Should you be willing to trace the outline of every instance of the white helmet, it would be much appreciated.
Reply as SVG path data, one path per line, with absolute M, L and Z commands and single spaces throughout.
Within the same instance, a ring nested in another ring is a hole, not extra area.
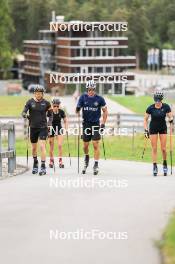
M 88 81 L 87 81 L 86 85 L 86 89 L 87 89 L 91 88 L 95 90 L 96 88 L 96 82 L 95 84 L 94 80 L 90 80 Z
M 57 97 L 53 97 L 52 100 L 52 104 L 54 104 L 59 105 L 61 102 L 59 98 Z

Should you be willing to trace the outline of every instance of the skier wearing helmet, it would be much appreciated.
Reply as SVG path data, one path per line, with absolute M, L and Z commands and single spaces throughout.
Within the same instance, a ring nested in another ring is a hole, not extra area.
M 96 94 L 96 84 L 93 80 L 89 80 L 86 84 L 86 88 L 87 92 L 81 95 L 78 102 L 76 109 L 76 113 L 79 115 L 80 110 L 82 109 L 83 125 L 83 137 L 82 135 L 83 140 L 84 148 L 83 146 L 85 156 L 84 161 L 84 168 L 82 172 L 84 174 L 89 164 L 89 144 L 91 140 L 92 140 L 94 151 L 94 164 L 93 169 L 94 175 L 97 175 L 98 173 L 99 168 L 98 163 L 100 155 L 99 144 L 99 142 L 101 138 L 101 134 L 105 128 L 105 124 L 107 119 L 107 108 L 106 103 L 103 97 Z M 102 119 L 100 122 L 101 115 L 101 111 L 103 112 Z
M 67 122 L 67 118 L 65 113 L 63 109 L 60 108 L 61 103 L 58 97 L 54 97 L 52 100 L 53 118 L 52 125 L 49 129 L 49 135 L 50 153 L 49 151 L 50 156 L 50 160 L 49 167 L 52 168 L 54 167 L 54 139 L 56 138 L 58 145 L 58 150 L 59 166 L 60 168 L 64 168 L 64 165 L 62 159 L 62 153 L 63 137 L 63 133 L 61 121 L 63 120 L 66 131 L 67 131 L 68 127 Z
M 40 85 L 35 85 L 33 90 L 34 94 L 34 97 L 27 101 L 23 110 L 22 114 L 23 118 L 28 118 L 29 120 L 30 132 L 30 139 L 32 147 L 33 162 L 33 166 L 32 173 L 37 175 L 38 171 L 38 162 L 37 153 L 38 139 L 39 141 L 39 145 L 41 153 L 41 168 L 39 174 L 41 176 L 46 174 L 46 164 L 45 166 L 46 158 L 46 140 L 48 136 L 48 125 L 52 125 L 52 110 L 50 102 L 44 99 L 44 87 Z M 47 120 L 47 115 L 49 118 L 48 123 Z M 29 112 L 29 115 L 26 114 Z
M 145 136 L 148 140 L 149 137 L 151 141 L 152 150 L 153 170 L 153 176 L 157 176 L 158 172 L 157 161 L 157 146 L 158 136 L 160 140 L 160 141 L 163 160 L 163 170 L 164 176 L 166 176 L 168 171 L 167 166 L 167 154 L 166 149 L 167 129 L 166 118 L 168 115 L 169 121 L 172 125 L 173 121 L 173 115 L 171 109 L 169 105 L 165 103 L 163 103 L 164 95 L 163 91 L 161 90 L 156 90 L 153 97 L 154 99 L 154 104 L 150 105 L 147 109 L 145 114 L 144 121 Z M 150 115 L 151 119 L 150 124 L 148 129 L 148 121 Z

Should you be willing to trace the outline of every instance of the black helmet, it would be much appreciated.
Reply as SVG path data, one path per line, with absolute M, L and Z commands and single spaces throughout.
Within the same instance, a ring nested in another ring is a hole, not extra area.
M 163 91 L 160 90 L 156 90 L 154 93 L 154 101 L 156 102 L 160 102 L 164 99 L 164 95 Z
M 59 105 L 61 102 L 58 97 L 54 97 L 52 100 L 52 104 L 54 104 Z
M 37 84 L 38 85 L 34 86 L 33 90 L 35 94 L 35 92 L 40 92 L 44 93 L 45 91 L 44 87 L 41 85 Z

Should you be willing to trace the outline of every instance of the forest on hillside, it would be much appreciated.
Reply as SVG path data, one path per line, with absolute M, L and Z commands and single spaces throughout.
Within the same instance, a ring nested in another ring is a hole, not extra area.
M 100 0 L 18 0 L 1 0 L 0 3 L 0 58 L 0 68 L 5 69 L 9 67 L 12 57 L 15 53 L 19 53 L 23 51 L 23 40 L 28 39 L 38 39 L 38 30 L 49 28 L 49 22 L 51 19 L 51 11 L 55 9 L 56 15 L 64 15 L 66 21 L 71 20 L 96 21 L 128 21 L 129 52 L 129 54 L 137 54 L 140 58 L 140 66 L 145 67 L 147 50 L 151 47 L 164 48 L 175 48 L 175 0 Z

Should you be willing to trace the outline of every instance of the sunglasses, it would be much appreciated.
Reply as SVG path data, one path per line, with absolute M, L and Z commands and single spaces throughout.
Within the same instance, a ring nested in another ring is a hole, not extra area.
M 92 88 L 88 88 L 88 92 L 94 91 L 96 90 Z
M 54 108 L 59 108 L 59 105 L 53 105 Z

